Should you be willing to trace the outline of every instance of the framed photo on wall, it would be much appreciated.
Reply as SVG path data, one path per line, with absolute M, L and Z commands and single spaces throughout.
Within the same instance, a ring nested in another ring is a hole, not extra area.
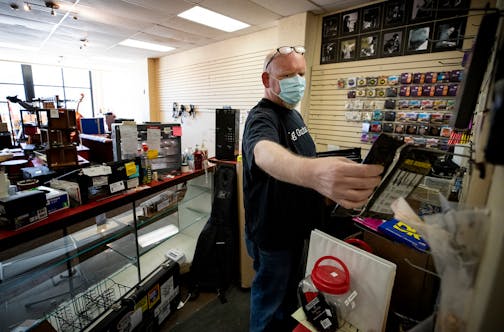
M 359 10 L 357 9 L 358 10 L 349 11 L 341 14 L 341 25 L 340 32 L 341 30 L 341 35 L 345 35 L 358 34 L 360 25 L 359 20 Z
M 466 22 L 466 17 L 462 17 L 456 19 L 441 21 L 436 22 L 435 27 L 435 34 L 433 39 L 432 48 L 432 52 L 446 51 L 451 50 L 457 49 L 461 49 L 463 44 Z
M 402 27 L 402 29 L 398 29 L 388 30 L 382 32 L 380 48 L 381 56 L 384 57 L 395 56 L 399 56 L 403 54 L 403 50 L 405 41 L 405 31 Z
M 337 14 L 333 15 L 327 16 L 323 18 L 322 39 L 324 40 L 334 38 L 338 36 L 339 34 L 339 25 L 340 15 Z
M 384 15 L 383 26 L 384 28 L 397 26 L 406 24 L 406 2 L 402 0 L 395 0 L 393 1 L 389 1 L 385 2 L 384 9 Z
M 333 63 L 337 62 L 338 58 L 339 49 L 338 46 L 338 40 L 332 40 L 334 41 L 329 41 L 322 43 L 320 64 L 326 64 Z
M 414 26 L 410 26 L 407 31 L 406 37 L 407 41 L 405 45 L 405 54 L 411 54 L 426 53 L 430 51 L 430 46 L 433 33 L 433 26 L 432 22 L 427 24 L 421 24 Z
M 441 19 L 451 17 L 459 16 L 468 14 L 468 10 L 470 6 L 471 0 L 438 0 L 437 13 L 437 19 Z
M 351 61 L 356 59 L 357 47 L 357 37 L 351 37 L 353 38 L 342 39 L 340 40 L 339 53 L 339 61 Z
M 436 0 L 408 0 L 408 12 L 409 18 L 408 16 L 409 23 L 417 23 L 426 21 L 430 21 L 434 20 L 436 15 L 437 5 Z
M 382 5 L 375 5 L 373 6 L 364 7 L 361 12 L 361 26 L 360 31 L 361 33 L 375 31 L 381 28 L 381 19 Z
M 359 35 L 359 47 L 358 58 L 363 59 L 376 58 L 379 54 L 379 45 L 380 45 L 379 41 L 380 33 L 376 32 L 377 33 L 373 33 L 365 35 Z

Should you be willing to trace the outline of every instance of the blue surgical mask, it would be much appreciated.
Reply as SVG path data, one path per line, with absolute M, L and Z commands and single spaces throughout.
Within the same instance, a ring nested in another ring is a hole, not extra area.
M 280 93 L 276 95 L 286 103 L 290 105 L 294 106 L 300 102 L 304 94 L 305 87 L 306 83 L 305 78 L 298 75 L 286 78 L 279 80 L 278 79 L 280 87 Z

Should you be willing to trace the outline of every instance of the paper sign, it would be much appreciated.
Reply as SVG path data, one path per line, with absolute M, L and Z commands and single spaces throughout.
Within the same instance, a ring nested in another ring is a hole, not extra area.
M 160 149 L 161 131 L 159 127 L 148 127 L 147 130 L 147 143 L 149 150 L 155 150 L 159 151 Z
M 158 156 L 158 150 L 148 150 L 147 153 L 147 158 L 150 159 L 156 159 Z
M 137 170 L 136 165 L 134 162 L 129 162 L 125 164 L 126 175 L 128 176 L 128 177 L 136 173 Z
M 50 118 L 59 118 L 59 113 L 58 109 L 51 109 L 50 112 Z
M 137 137 L 138 135 L 136 123 L 134 122 L 123 122 L 120 127 L 121 141 L 121 159 L 127 159 L 131 157 L 136 156 L 137 152 L 137 144 L 138 146 Z
M 181 126 L 176 126 L 172 127 L 173 136 L 182 136 L 182 130 Z

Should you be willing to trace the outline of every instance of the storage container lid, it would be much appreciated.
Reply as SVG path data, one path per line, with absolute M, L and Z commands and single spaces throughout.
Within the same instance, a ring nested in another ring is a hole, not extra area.
M 350 274 L 345 264 L 338 258 L 331 256 L 324 256 L 319 258 L 312 269 L 311 278 L 315 286 L 319 291 L 334 295 L 346 293 L 349 289 L 350 285 Z M 343 269 L 343 270 L 333 265 L 319 265 L 324 260 L 332 260 L 337 262 Z

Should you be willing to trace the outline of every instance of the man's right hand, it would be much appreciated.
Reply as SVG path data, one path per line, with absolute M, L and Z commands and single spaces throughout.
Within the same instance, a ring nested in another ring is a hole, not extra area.
M 383 171 L 383 167 L 379 165 L 372 165 L 360 164 L 343 157 L 324 157 L 326 158 L 308 159 L 306 162 L 306 182 L 304 185 L 313 189 L 335 202 L 346 208 L 359 208 L 366 204 L 367 200 L 381 181 L 380 175 Z

